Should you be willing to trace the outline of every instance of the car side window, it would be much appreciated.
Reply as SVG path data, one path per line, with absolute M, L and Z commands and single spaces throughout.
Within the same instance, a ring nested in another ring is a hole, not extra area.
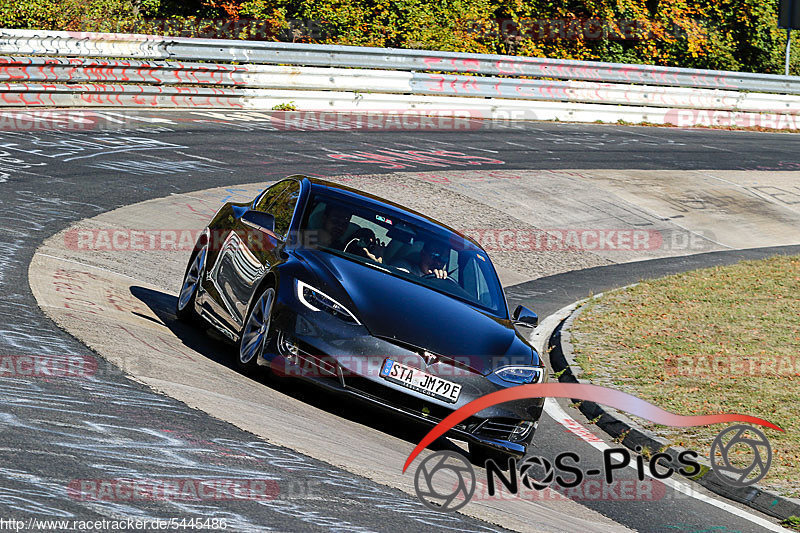
M 465 264 L 463 271 L 463 287 L 470 295 L 473 298 L 483 305 L 487 306 L 491 306 L 495 304 L 494 298 L 490 290 L 484 273 L 475 257 L 470 257 Z
M 263 212 L 270 212 L 270 208 L 278 196 L 279 196 L 294 182 L 291 180 L 284 180 L 270 187 L 259 197 L 254 206 L 255 210 Z
M 282 192 L 282 194 L 276 198 L 268 209 L 268 212 L 274 216 L 275 220 L 275 233 L 284 238 L 288 232 L 291 221 L 300 193 L 300 187 L 299 182 L 291 181 Z

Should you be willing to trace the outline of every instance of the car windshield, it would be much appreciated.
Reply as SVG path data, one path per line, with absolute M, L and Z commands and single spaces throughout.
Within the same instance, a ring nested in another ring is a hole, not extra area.
M 502 317 L 507 317 L 502 289 L 493 266 L 485 252 L 464 238 L 441 227 L 406 216 L 394 210 L 382 209 L 380 205 L 358 204 L 329 195 L 314 192 L 310 198 L 301 227 L 302 245 L 336 254 L 357 262 L 380 268 L 390 274 L 468 302 Z

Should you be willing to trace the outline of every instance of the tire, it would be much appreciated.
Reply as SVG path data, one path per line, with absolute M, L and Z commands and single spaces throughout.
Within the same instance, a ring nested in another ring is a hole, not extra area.
M 275 287 L 268 286 L 256 298 L 249 311 L 240 335 L 239 347 L 236 362 L 239 369 L 247 373 L 252 372 L 257 366 L 257 361 L 271 341 L 270 329 L 272 310 L 276 296 Z
M 193 255 L 187 268 L 181 289 L 179 293 L 175 314 L 178 319 L 185 322 L 189 322 L 195 319 L 196 315 L 195 308 L 195 302 L 199 286 L 202 281 L 205 270 L 208 245 L 202 245 L 204 246 Z
M 504 471 L 508 471 L 508 459 L 512 456 L 508 454 L 492 448 L 470 442 L 469 445 L 470 458 L 473 464 L 477 466 L 484 467 L 486 462 L 491 459 L 496 463 L 500 470 Z

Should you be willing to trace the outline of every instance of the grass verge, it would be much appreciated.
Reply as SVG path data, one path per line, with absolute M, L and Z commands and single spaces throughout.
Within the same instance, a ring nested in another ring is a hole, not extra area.
M 798 531 L 800 531 L 800 517 L 796 516 L 790 516 L 789 518 L 781 522 L 781 525 L 788 528 Z
M 770 471 L 760 484 L 794 498 L 800 495 L 800 299 L 800 256 L 776 256 L 765 260 L 741 262 L 735 265 L 705 269 L 641 283 L 633 287 L 609 293 L 589 303 L 575 321 L 572 330 L 577 363 L 583 368 L 585 379 L 634 394 L 667 410 L 688 415 L 730 412 L 758 416 L 784 427 L 786 433 L 764 430 L 774 450 Z M 681 445 L 707 456 L 713 437 L 724 427 L 671 428 L 640 421 L 645 426 Z M 740 460 L 748 462 L 749 449 L 736 449 Z

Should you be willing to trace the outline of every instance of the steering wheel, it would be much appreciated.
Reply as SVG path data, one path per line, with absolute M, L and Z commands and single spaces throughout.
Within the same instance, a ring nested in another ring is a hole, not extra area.
M 458 284 L 458 282 L 452 277 L 450 277 L 450 273 L 448 273 L 448 277 L 444 278 L 439 278 L 434 274 L 436 273 L 429 273 L 421 276 L 424 279 L 430 279 L 434 278 L 437 279 L 441 279 L 453 282 L 453 283 Z
M 344 246 L 343 252 L 348 253 L 353 253 L 356 255 L 360 255 L 364 256 L 362 248 L 360 245 L 360 239 L 352 239 Z M 347 250 L 354 245 L 356 245 L 355 252 Z

